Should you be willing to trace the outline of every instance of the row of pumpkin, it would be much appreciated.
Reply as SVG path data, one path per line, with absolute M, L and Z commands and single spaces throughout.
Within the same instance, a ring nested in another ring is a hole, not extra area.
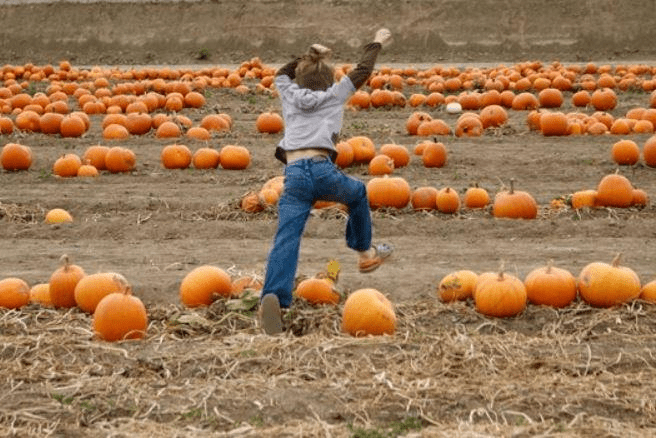
M 503 271 L 478 273 L 470 270 L 460 270 L 448 274 L 441 279 L 435 291 L 443 303 L 473 299 L 477 312 L 490 317 L 511 317 L 521 314 L 529 303 L 560 308 L 568 306 L 579 296 L 585 302 L 594 307 L 608 308 L 640 299 L 656 304 L 656 279 L 641 286 L 640 279 L 631 268 L 620 265 L 619 253 L 611 263 L 595 262 L 587 264 L 576 277 L 568 270 L 549 264 L 531 271 L 523 281 L 516 276 Z M 146 307 L 140 299 L 132 294 L 130 285 L 123 275 L 113 272 L 104 272 L 87 275 L 81 267 L 71 263 L 67 256 L 62 256 L 62 267 L 52 273 L 48 282 L 37 284 L 31 287 L 21 278 L 11 277 L 0 280 L 0 308 L 19 309 L 31 303 L 65 309 L 76 307 L 92 315 L 93 330 L 99 338 L 108 341 L 143 338 L 147 333 L 148 319 Z M 238 299 L 245 294 L 258 298 L 262 288 L 262 282 L 254 276 L 232 277 L 221 268 L 210 265 L 202 265 L 187 273 L 180 283 L 179 292 L 180 301 L 187 309 L 208 306 L 218 299 Z M 392 334 L 396 331 L 397 320 L 393 304 L 384 294 L 375 289 L 367 288 L 352 292 L 345 300 L 342 310 L 342 331 L 354 336 Z M 336 291 L 333 279 L 318 276 L 301 280 L 294 291 L 295 296 L 314 305 L 339 305 L 343 297 Z

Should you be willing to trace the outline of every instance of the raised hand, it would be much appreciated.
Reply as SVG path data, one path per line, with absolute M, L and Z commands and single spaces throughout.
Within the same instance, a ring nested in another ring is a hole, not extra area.
M 376 33 L 374 38 L 374 42 L 380 43 L 381 45 L 385 45 L 391 41 L 392 35 L 388 28 L 380 28 Z

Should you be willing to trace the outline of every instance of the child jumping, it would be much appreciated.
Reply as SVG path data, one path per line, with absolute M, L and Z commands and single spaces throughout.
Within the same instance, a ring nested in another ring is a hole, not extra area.
M 285 124 L 284 136 L 276 148 L 274 156 L 285 164 L 284 188 L 278 203 L 278 226 L 268 257 L 259 312 L 261 326 L 268 335 L 283 332 L 281 308 L 290 308 L 302 234 L 313 205 L 318 200 L 338 202 L 347 206 L 349 215 L 345 232 L 347 246 L 359 253 L 359 271 L 365 273 L 376 269 L 391 255 L 392 247 L 386 244 L 372 245 L 372 224 L 365 183 L 345 174 L 334 164 L 337 154 L 335 146 L 342 126 L 344 105 L 349 97 L 366 82 L 373 70 L 377 56 L 383 45 L 392 38 L 388 29 L 381 29 L 376 32 L 373 42 L 366 45 L 359 64 L 338 82 L 334 83 L 334 69 L 323 61 L 331 54 L 331 50 L 319 44 L 312 45 L 306 54 L 286 64 L 276 72 L 275 83 L 282 101 L 282 111 Z

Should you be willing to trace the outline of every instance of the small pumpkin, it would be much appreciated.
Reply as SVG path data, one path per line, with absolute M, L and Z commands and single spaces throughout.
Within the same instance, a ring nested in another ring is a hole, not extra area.
M 189 307 L 208 306 L 219 297 L 231 297 L 232 284 L 230 276 L 222 269 L 211 265 L 204 265 L 196 268 L 186 274 L 181 283 L 179 292 L 181 301 L 185 306 Z
M 459 211 L 461 202 L 457 191 L 450 187 L 446 187 L 439 190 L 436 199 L 437 210 L 442 213 L 449 214 L 453 214 Z
M 71 263 L 68 255 L 63 255 L 60 259 L 62 266 L 53 272 L 49 280 L 49 286 L 51 299 L 55 308 L 71 308 L 76 306 L 75 295 L 75 288 L 77 284 L 85 275 L 84 269 L 77 265 Z
M 470 270 L 459 270 L 445 275 L 440 281 L 437 288 L 437 294 L 441 301 L 446 302 L 450 302 L 472 298 L 476 283 L 478 279 L 478 274 Z
M 613 161 L 619 165 L 633 165 L 637 163 L 640 157 L 640 150 L 637 144 L 633 140 L 623 139 L 614 143 L 611 148 L 611 157 Z
M 295 291 L 295 295 L 307 301 L 312 304 L 331 304 L 335 305 L 339 303 L 340 296 L 333 288 L 333 282 L 325 278 L 313 278 L 315 277 L 302 280 L 298 285 Z
M 518 278 L 501 270 L 499 273 L 484 273 L 479 276 L 474 291 L 475 306 L 477 311 L 487 316 L 500 317 L 511 317 L 519 314 L 526 308 L 527 294 L 524 283 Z
M 136 155 L 132 150 L 121 146 L 114 146 L 109 149 L 105 155 L 105 165 L 108 171 L 112 173 L 120 173 L 129 172 L 134 169 L 136 162 Z
M 566 307 L 576 298 L 577 292 L 576 278 L 567 270 L 554 266 L 553 261 L 550 261 L 547 266 L 534 269 L 527 275 L 524 281 L 529 302 L 539 305 L 545 305 L 560 308 Z
M 167 169 L 184 169 L 188 168 L 192 161 L 192 152 L 185 144 L 172 144 L 165 146 L 161 151 L 160 158 L 163 167 Z
M 145 306 L 139 298 L 132 295 L 129 287 L 122 291 L 110 293 L 101 299 L 94 312 L 92 322 L 93 330 L 100 339 L 110 342 L 132 339 L 140 339 L 144 337 L 146 333 L 148 324 L 148 318 Z
M 596 203 L 600 206 L 625 208 L 631 206 L 633 199 L 633 187 L 630 181 L 625 177 L 619 173 L 615 173 L 604 176 L 600 181 L 597 187 Z
M 251 156 L 250 152 L 246 147 L 238 145 L 224 145 L 220 151 L 220 164 L 222 168 L 229 170 L 242 170 L 247 168 L 251 162 Z
M 244 211 L 251 213 L 261 212 L 264 208 L 264 203 L 260 197 L 257 193 L 253 191 L 249 191 L 241 197 L 240 202 L 240 208 Z
M 284 129 L 284 122 L 281 116 L 274 112 L 264 112 L 257 116 L 256 123 L 256 127 L 257 131 L 261 133 L 274 134 L 278 133 Z
M 93 314 L 99 302 L 106 296 L 111 293 L 124 291 L 130 285 L 123 275 L 113 272 L 102 272 L 84 276 L 76 285 L 74 291 L 75 302 L 80 309 L 88 313 Z
M 404 167 L 408 165 L 410 161 L 410 154 L 408 150 L 405 146 L 399 144 L 393 143 L 388 143 L 382 145 L 379 150 L 380 154 L 386 155 L 392 159 L 394 163 L 394 168 L 399 168 Z
M 419 187 L 413 191 L 411 197 L 410 201 L 411 205 L 414 210 L 421 210 L 428 211 L 437 209 L 437 196 L 438 192 L 437 188 L 430 186 L 422 186 L 424 187 Z
M 28 304 L 30 300 L 30 287 L 24 280 L 14 277 L 10 277 L 0 280 L 0 307 L 10 309 L 18 309 Z
M 76 154 L 72 153 L 68 153 L 63 155 L 56 159 L 53 165 L 52 169 L 52 173 L 60 177 L 73 177 L 77 176 L 78 169 L 82 164 L 80 157 Z
M 593 208 L 598 205 L 596 200 L 597 196 L 597 191 L 592 189 L 582 190 L 574 192 L 571 197 L 571 202 L 572 208 L 577 209 L 577 210 L 585 207 L 589 208 Z
M 31 287 L 29 294 L 30 298 L 29 297 L 30 303 L 40 304 L 39 305 L 52 308 L 53 304 L 50 296 L 49 283 L 38 283 Z
M 516 191 L 514 188 L 514 179 L 511 179 L 509 190 L 505 190 L 498 192 L 495 196 L 492 208 L 493 217 L 500 218 L 529 219 L 533 219 L 537 217 L 537 204 L 532 195 L 525 191 Z
M 484 208 L 488 206 L 490 201 L 490 197 L 489 194 L 485 188 L 479 187 L 477 183 L 476 185 L 467 189 L 464 195 L 463 199 L 463 203 L 466 208 L 475 209 L 480 208 Z
M 220 164 L 220 153 L 218 150 L 208 147 L 198 148 L 193 154 L 192 159 L 192 164 L 194 168 L 199 169 L 216 169 Z
M 372 158 L 368 165 L 368 173 L 371 175 L 388 175 L 393 173 L 395 167 L 394 160 L 387 155 L 383 154 L 379 154 Z
M 620 265 L 621 254 L 618 254 L 610 264 L 602 262 L 594 262 L 585 266 L 580 273 L 577 280 L 577 285 L 582 299 L 589 304 L 595 307 L 601 307 L 605 308 L 628 302 L 636 298 L 640 295 L 641 287 L 640 281 L 637 275 L 632 269 Z
M 68 211 L 60 208 L 53 208 L 46 213 L 45 217 L 44 222 L 48 224 L 56 224 L 69 223 L 73 222 L 73 218 Z
M 353 150 L 353 163 L 360 164 L 367 164 L 373 159 L 376 154 L 376 150 L 373 141 L 369 138 L 365 136 L 356 136 L 348 139 L 347 141 L 351 146 Z
M 257 291 L 261 291 L 263 285 L 262 281 L 258 278 L 254 276 L 247 275 L 243 275 L 233 280 L 231 284 L 231 297 L 236 298 L 240 297 L 246 289 L 251 289 Z
M 423 148 L 421 156 L 423 166 L 427 168 L 437 168 L 442 167 L 446 164 L 448 155 L 447 150 L 443 143 L 434 141 L 428 141 L 423 143 Z
M 338 167 L 343 168 L 349 167 L 353 163 L 354 157 L 354 153 L 353 148 L 350 143 L 344 141 L 336 143 L 335 148 L 337 152 L 337 156 L 335 160 L 335 163 Z
M 84 153 L 82 157 L 83 162 L 93 165 L 98 171 L 106 170 L 105 157 L 110 148 L 106 146 L 100 145 L 92 145 L 87 148 Z
M 393 334 L 396 328 L 396 315 L 392 303 L 378 290 L 371 288 L 359 289 L 349 295 L 344 304 L 342 311 L 342 331 L 354 336 Z
M 656 280 L 653 280 L 642 286 L 639 298 L 646 301 L 656 304 Z

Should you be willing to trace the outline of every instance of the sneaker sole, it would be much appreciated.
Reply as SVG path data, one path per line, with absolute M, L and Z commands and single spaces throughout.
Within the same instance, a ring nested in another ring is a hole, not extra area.
M 281 310 L 278 298 L 273 294 L 267 294 L 262 298 L 261 305 L 261 324 L 263 329 L 266 334 L 271 335 L 282 333 L 283 329 L 281 315 Z

